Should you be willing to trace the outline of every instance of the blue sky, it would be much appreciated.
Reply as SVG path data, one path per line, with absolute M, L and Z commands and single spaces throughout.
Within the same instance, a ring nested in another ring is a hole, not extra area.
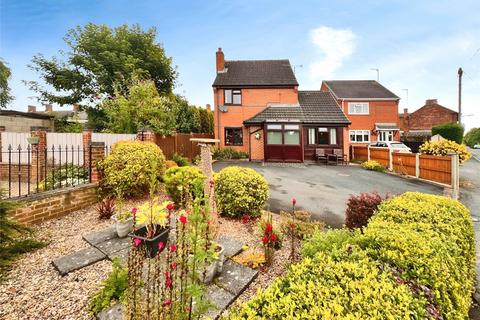
M 288 58 L 293 65 L 303 65 L 295 70 L 301 89 L 318 89 L 323 79 L 376 79 L 376 72 L 370 68 L 380 68 L 380 82 L 402 98 L 401 107 L 407 107 L 406 88 L 409 94 L 408 105 L 410 110 L 418 109 L 429 98 L 437 98 L 440 104 L 457 109 L 457 69 L 461 65 L 464 69 L 463 109 L 467 128 L 480 125 L 480 3 L 476 1 L 290 1 L 269 0 L 245 1 L 204 1 L 46 0 L 0 0 L 0 57 L 7 61 L 13 72 L 11 86 L 16 99 L 12 104 L 12 109 L 25 110 L 28 104 L 39 104 L 33 99 L 35 95 L 22 84 L 21 80 L 35 80 L 38 76 L 26 66 L 34 54 L 41 53 L 48 57 L 56 55 L 66 48 L 62 39 L 68 29 L 90 22 L 112 25 L 139 23 L 143 28 L 154 26 L 158 29 L 158 41 L 163 44 L 168 55 L 172 56 L 180 74 L 175 91 L 184 95 L 193 103 L 200 105 L 213 102 L 211 84 L 215 76 L 215 50 L 222 46 L 227 59 L 267 59 Z

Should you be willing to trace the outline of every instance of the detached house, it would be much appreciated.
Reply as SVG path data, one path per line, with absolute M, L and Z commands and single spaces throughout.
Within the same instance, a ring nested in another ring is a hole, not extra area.
M 350 144 L 363 144 L 375 141 L 400 141 L 399 117 L 398 108 L 400 98 L 376 81 L 370 80 L 338 80 L 336 81 L 323 81 L 321 87 L 321 91 L 330 92 L 334 97 L 343 111 L 351 122 L 349 129 L 348 140 Z
M 216 76 L 213 85 L 215 112 L 215 137 L 220 140 L 220 147 L 229 147 L 250 153 L 250 160 L 267 161 L 301 162 L 314 159 L 316 148 L 331 151 L 338 148 L 348 155 L 348 145 L 344 141 L 348 138 L 347 128 L 350 122 L 331 93 L 327 91 L 299 91 L 297 82 L 289 60 L 244 60 L 236 61 L 226 60 L 220 47 L 216 54 Z

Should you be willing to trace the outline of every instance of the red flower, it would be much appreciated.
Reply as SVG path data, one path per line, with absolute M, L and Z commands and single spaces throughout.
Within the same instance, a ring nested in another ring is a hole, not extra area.
M 167 299 L 163 304 L 163 306 L 167 306 L 171 305 L 172 301 L 169 299 Z
M 169 271 L 166 271 L 165 274 L 166 278 L 170 278 L 171 274 Z
M 246 224 L 247 223 L 250 221 L 250 218 L 248 214 L 244 214 L 242 217 L 242 223 Z
M 295 199 L 297 198 L 292 198 L 292 205 L 296 205 L 297 200 Z
M 213 187 L 214 185 L 214 180 L 210 180 L 209 184 L 210 182 L 210 187 Z
M 276 242 L 278 239 L 277 235 L 273 233 L 272 234 L 270 238 L 271 242 Z
M 163 250 L 163 249 L 165 246 L 164 242 L 160 241 L 158 244 L 158 248 L 159 250 Z
M 265 233 L 271 233 L 273 229 L 272 225 L 269 223 L 267 223 L 265 227 Z
M 142 240 L 138 238 L 133 238 L 133 242 L 136 248 L 137 247 L 142 243 Z
M 177 266 L 176 262 L 172 262 L 170 266 L 172 270 L 174 270 L 178 267 Z
M 180 215 L 179 220 L 181 223 L 185 225 L 187 223 L 187 219 L 184 215 Z
M 172 280 L 171 278 L 167 278 L 165 281 L 165 286 L 169 288 L 173 287 L 172 286 Z
M 173 243 L 170 248 L 171 253 L 172 252 L 175 252 L 177 248 L 177 246 Z
M 262 237 L 262 242 L 265 244 L 269 243 L 268 242 L 268 238 L 269 237 L 266 236 Z
M 166 208 L 169 210 L 173 210 L 174 209 L 174 205 L 171 201 L 170 203 L 168 203 Z
M 135 216 L 137 212 L 137 208 L 132 208 L 131 212 L 133 216 Z

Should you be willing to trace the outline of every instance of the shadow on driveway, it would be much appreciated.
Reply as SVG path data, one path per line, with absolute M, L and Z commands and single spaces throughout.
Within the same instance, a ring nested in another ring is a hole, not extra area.
M 406 179 L 378 172 L 368 171 L 356 165 L 342 166 L 309 165 L 291 166 L 286 166 L 257 163 L 240 161 L 232 162 L 223 161 L 214 163 L 213 167 L 216 172 L 227 166 L 237 165 L 252 168 L 265 176 L 270 186 L 270 199 L 268 205 L 268 209 L 274 212 L 291 209 L 291 198 L 296 197 L 298 207 L 311 213 L 316 218 L 325 222 L 332 227 L 341 227 L 344 222 L 344 214 L 347 200 L 350 194 L 358 194 L 362 192 L 376 191 L 382 194 L 399 194 L 409 191 L 416 191 L 434 194 L 443 194 L 442 188 L 412 179 Z

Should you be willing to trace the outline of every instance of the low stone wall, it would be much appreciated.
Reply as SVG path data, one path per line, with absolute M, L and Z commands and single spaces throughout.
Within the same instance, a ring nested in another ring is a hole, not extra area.
M 96 191 L 98 186 L 97 182 L 73 187 L 65 188 L 31 195 L 23 198 L 11 199 L 18 203 L 18 207 L 12 211 L 11 216 L 14 220 L 24 224 L 34 224 L 55 218 L 60 217 L 89 206 L 97 202 L 97 195 Z

